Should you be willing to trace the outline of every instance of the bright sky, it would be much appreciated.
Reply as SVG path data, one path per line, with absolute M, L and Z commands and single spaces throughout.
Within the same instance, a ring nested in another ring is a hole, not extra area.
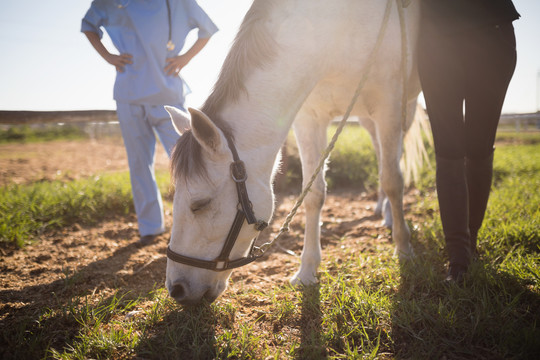
M 111 99 L 115 73 L 114 68 L 101 59 L 80 31 L 80 22 L 90 4 L 91 0 L 0 0 L 0 110 L 60 110 L 115 109 L 115 102 Z M 516 31 L 518 50 L 518 64 L 508 92 L 503 113 L 521 113 L 538 111 L 540 103 L 540 0 L 513 0 L 522 18 L 514 23 Z M 251 4 L 251 0 L 197 0 L 220 29 L 203 51 L 181 72 L 193 91 L 187 101 L 189 106 L 199 106 L 209 94 L 231 42 L 245 13 Z

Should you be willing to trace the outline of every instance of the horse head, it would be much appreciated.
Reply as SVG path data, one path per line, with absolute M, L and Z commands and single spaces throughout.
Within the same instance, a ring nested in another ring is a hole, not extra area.
M 245 263 L 249 255 L 253 240 L 259 231 L 256 224 L 250 226 L 243 216 L 243 208 L 240 204 L 236 182 L 238 175 L 231 174 L 231 164 L 235 162 L 235 156 L 230 147 L 230 134 L 216 125 L 206 114 L 199 110 L 189 109 L 189 115 L 175 108 L 167 107 L 176 128 L 182 135 L 172 155 L 172 172 L 175 189 L 173 204 L 173 223 L 169 245 L 166 275 L 166 286 L 171 296 L 180 303 L 186 305 L 193 305 L 205 300 L 212 302 L 226 289 L 228 279 L 234 267 L 229 264 Z M 271 216 L 273 204 L 271 192 L 250 174 L 250 178 L 246 179 L 246 189 L 249 193 L 248 201 L 254 212 L 268 220 Z M 230 240 L 231 232 L 234 232 L 234 239 Z

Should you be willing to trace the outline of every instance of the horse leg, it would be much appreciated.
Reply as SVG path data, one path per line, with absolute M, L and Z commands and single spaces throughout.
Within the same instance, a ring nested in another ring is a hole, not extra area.
M 399 109 L 392 111 L 392 107 L 388 106 L 383 110 L 380 119 L 384 119 L 377 124 L 377 132 L 381 148 L 381 164 L 380 179 L 383 190 L 387 196 L 391 206 L 391 212 L 393 221 L 392 228 L 392 236 L 396 246 L 395 253 L 401 259 L 412 257 L 413 252 L 410 242 L 410 232 L 404 218 L 403 203 L 403 195 L 404 189 L 403 176 L 400 167 L 400 161 L 402 150 L 402 135 L 401 120 Z M 397 100 L 396 104 L 400 104 Z
M 296 285 L 302 284 L 307 285 L 317 283 L 317 270 L 321 261 L 320 228 L 320 220 L 322 207 L 324 203 L 326 194 L 326 183 L 324 179 L 324 175 L 325 169 L 322 169 L 317 177 L 304 201 L 304 205 L 306 214 L 305 219 L 305 228 L 304 245 L 301 257 L 301 262 L 299 270 L 290 280 L 291 284 Z M 293 126 L 300 154 L 302 164 L 303 184 L 303 189 L 310 179 L 317 167 L 320 156 L 324 150 L 327 142 L 326 133 L 326 124 L 317 124 L 312 117 L 303 114 L 299 114 L 295 121 Z
M 392 228 L 392 217 L 390 205 L 386 196 L 384 192 L 380 181 L 381 175 L 381 169 L 380 144 L 377 137 L 375 123 L 371 119 L 367 118 L 360 118 L 359 121 L 362 126 L 367 130 L 370 135 L 371 140 L 375 151 L 376 158 L 378 166 L 379 182 L 378 191 L 377 204 L 374 212 L 375 216 L 383 216 L 383 225 L 388 228 Z

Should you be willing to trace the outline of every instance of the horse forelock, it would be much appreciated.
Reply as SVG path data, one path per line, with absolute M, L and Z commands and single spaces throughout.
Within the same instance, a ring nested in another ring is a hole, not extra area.
M 194 135 L 191 129 L 183 133 L 177 142 L 171 154 L 171 171 L 173 183 L 182 178 L 184 179 L 195 176 L 207 178 L 208 174 L 203 157 L 203 148 Z M 233 133 L 230 127 L 217 119 L 213 121 L 223 134 L 234 139 Z
M 203 111 L 208 114 L 217 112 L 226 102 L 238 100 L 242 92 L 247 92 L 244 84 L 248 73 L 254 69 L 262 67 L 266 63 L 270 61 L 275 55 L 277 46 L 273 38 L 265 25 L 265 21 L 270 14 L 273 7 L 280 0 L 255 0 L 252 6 L 246 14 L 232 46 L 225 60 L 216 83 L 211 94 L 208 98 L 203 106 Z
M 191 130 L 187 130 L 178 140 L 171 155 L 171 172 L 174 184 L 180 178 L 186 178 L 192 174 L 203 176 L 205 176 L 206 171 L 202 157 L 202 147 L 196 140 Z

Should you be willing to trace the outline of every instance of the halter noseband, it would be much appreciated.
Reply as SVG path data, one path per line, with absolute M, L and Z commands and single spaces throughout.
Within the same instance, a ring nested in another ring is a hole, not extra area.
M 256 238 L 253 239 L 247 256 L 234 260 L 229 259 L 230 254 L 235 244 L 245 219 L 249 225 L 254 224 L 256 230 L 260 232 L 265 229 L 268 225 L 266 221 L 256 219 L 251 202 L 249 198 L 245 182 L 247 179 L 247 174 L 244 162 L 240 159 L 232 138 L 226 134 L 228 145 L 233 157 L 233 161 L 230 166 L 231 177 L 236 185 L 238 200 L 240 207 L 237 212 L 228 234 L 224 245 L 218 257 L 213 260 L 202 260 L 182 255 L 175 252 L 168 245 L 167 252 L 167 258 L 175 262 L 195 267 L 216 271 L 223 271 L 240 267 L 248 264 L 260 258 L 264 253 L 260 248 L 254 246 Z

